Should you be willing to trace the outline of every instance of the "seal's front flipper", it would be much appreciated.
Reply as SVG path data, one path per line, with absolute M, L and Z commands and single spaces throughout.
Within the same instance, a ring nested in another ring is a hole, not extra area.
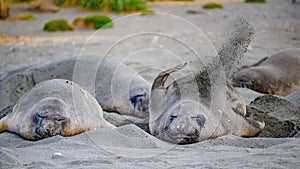
M 157 120 L 163 113 L 166 101 L 165 99 L 167 99 L 165 97 L 167 89 L 164 87 L 165 83 L 168 78 L 170 74 L 183 68 L 186 64 L 185 62 L 185 64 L 181 64 L 177 65 L 174 67 L 160 73 L 154 80 L 152 87 L 150 99 L 149 110 L 150 108 L 149 119 L 149 127 L 150 133 L 154 134 L 155 133 L 154 128 L 156 128 L 156 125 L 159 125 L 156 122 Z
M 265 123 L 263 122 L 255 121 L 251 121 L 247 119 L 245 121 L 246 124 L 245 124 L 239 128 L 238 133 L 234 133 L 236 134 L 243 137 L 253 137 L 257 136 L 262 132 L 265 127 Z
M 7 117 L 2 117 L 4 118 L 0 119 L 0 133 L 5 131 L 9 128 L 7 126 L 6 119 Z
M 183 63 L 185 64 L 181 64 L 177 65 L 174 67 L 160 73 L 155 79 L 152 85 L 152 90 L 157 88 L 164 87 L 165 83 L 168 78 L 170 74 L 183 68 L 187 63 Z

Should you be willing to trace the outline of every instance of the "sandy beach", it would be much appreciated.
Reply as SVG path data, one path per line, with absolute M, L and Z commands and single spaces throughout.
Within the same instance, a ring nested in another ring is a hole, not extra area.
M 188 62 L 194 56 L 187 46 L 192 48 L 201 56 L 206 56 L 218 51 L 234 27 L 234 20 L 241 17 L 246 18 L 254 28 L 255 35 L 240 65 L 250 65 L 265 57 L 285 49 L 300 47 L 300 5 L 287 0 L 269 0 L 266 4 L 257 3 L 251 4 L 238 1 L 225 1 L 223 9 L 206 10 L 202 8 L 203 1 L 183 3 L 152 3 L 149 7 L 158 13 L 148 15 L 134 14 L 128 15 L 103 12 L 93 12 L 83 11 L 76 8 L 61 8 L 59 13 L 33 13 L 39 19 L 31 21 L 0 21 L 0 76 L 4 75 L 9 71 L 28 66 L 40 66 L 52 62 L 73 57 L 86 57 L 90 55 L 102 57 L 115 57 L 133 68 L 150 82 L 158 72 L 183 61 Z M 113 129 L 99 129 L 90 131 L 71 137 L 56 136 L 38 141 L 28 141 L 13 133 L 5 132 L 0 134 L 0 168 L 297 168 L 300 164 L 300 135 L 292 138 L 267 138 L 263 137 L 245 138 L 229 135 L 189 145 L 176 145 L 159 140 L 135 125 L 126 125 Z M 77 29 L 72 32 L 61 32 L 51 33 L 43 31 L 43 27 L 46 22 L 53 19 L 65 18 L 71 23 L 76 17 L 89 15 L 96 13 L 106 14 L 114 19 L 114 29 L 93 30 Z M 16 16 L 27 11 L 28 6 L 14 4 L 11 8 L 11 15 Z M 247 104 L 260 94 L 239 89 Z M 187 11 L 197 11 L 192 14 Z

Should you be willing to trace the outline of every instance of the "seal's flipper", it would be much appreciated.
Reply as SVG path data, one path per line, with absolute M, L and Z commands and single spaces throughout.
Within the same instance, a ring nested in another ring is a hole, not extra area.
M 154 134 L 155 130 L 154 130 L 158 124 L 156 124 L 157 118 L 159 118 L 163 113 L 165 105 L 166 100 L 165 95 L 167 90 L 164 86 L 166 81 L 168 78 L 170 74 L 183 68 L 186 64 L 186 63 L 177 65 L 174 67 L 162 72 L 155 78 L 153 83 L 152 86 L 150 101 L 149 107 L 150 111 L 149 116 L 149 127 L 150 133 Z
M 0 133 L 6 131 L 8 127 L 5 119 L 6 119 L 6 117 L 2 117 L 4 118 L 0 119 Z
M 254 121 L 249 121 L 248 119 L 245 120 L 245 124 L 241 125 L 240 128 L 239 127 L 236 133 L 233 133 L 243 137 L 253 137 L 257 136 L 262 132 L 265 127 L 265 123 L 264 122 Z
M 187 63 L 183 63 L 185 64 L 181 64 L 177 65 L 174 67 L 160 73 L 155 79 L 152 85 L 152 90 L 162 87 L 164 87 L 165 83 L 168 78 L 170 74 L 183 68 Z

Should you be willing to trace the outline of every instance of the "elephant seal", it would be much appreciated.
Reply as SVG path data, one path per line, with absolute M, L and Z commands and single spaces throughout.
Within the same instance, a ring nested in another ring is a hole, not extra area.
M 86 90 L 75 83 L 67 80 L 59 79 L 52 79 L 54 80 L 45 81 L 38 84 L 22 96 L 14 107 L 12 112 L 0 120 L 0 133 L 7 130 L 16 133 L 29 140 L 37 140 L 57 135 L 70 136 L 78 134 L 92 129 L 101 128 L 114 128 L 114 126 L 106 121 L 103 117 L 102 109 L 93 96 Z
M 238 72 L 233 76 L 232 81 L 233 86 L 238 87 L 245 87 L 256 91 L 261 93 L 270 94 L 274 94 L 278 95 L 285 96 L 295 91 L 300 90 L 300 47 L 295 49 L 288 49 L 275 54 L 265 60 L 261 63 L 256 66 L 250 67 L 242 70 Z
M 148 111 L 149 93 L 151 84 L 145 80 L 142 76 L 137 74 L 135 70 L 116 59 L 110 58 L 106 58 L 102 59 L 92 55 L 88 55 L 81 59 L 71 58 L 51 63 L 43 66 L 35 67 L 27 67 L 12 71 L 1 77 L 0 78 L 0 95 L 2 96 L 0 99 L 0 112 L 8 108 L 13 106 L 24 93 L 32 88 L 37 84 L 43 81 L 56 78 L 69 80 L 77 83 L 88 90 L 92 94 L 94 95 L 104 111 L 113 112 L 117 112 L 124 115 L 128 115 L 138 117 L 148 117 Z
M 228 83 L 227 80 L 237 67 L 245 52 L 253 36 L 253 28 L 248 22 L 243 19 L 238 19 L 236 23 L 233 31 L 227 40 L 219 51 L 217 56 L 208 57 L 208 61 L 193 61 L 186 64 L 192 71 L 179 77 L 175 75 L 171 81 L 169 76 L 174 74 L 184 67 L 185 64 L 181 64 L 162 72 L 157 76 L 152 84 L 150 97 L 149 112 L 149 129 L 151 134 L 158 138 L 172 143 L 183 144 L 193 143 L 208 139 L 217 137 L 228 134 L 233 134 L 247 137 L 252 136 L 256 136 L 264 129 L 264 122 L 260 122 L 253 120 L 245 119 L 246 111 L 246 107 L 244 101 L 235 88 Z
M 209 82 L 210 80 L 207 72 L 205 71 L 195 76 L 195 78 L 189 76 L 178 79 L 165 88 L 165 83 L 171 73 L 177 71 L 183 67 L 183 65 L 179 65 L 159 74 L 154 81 L 151 92 L 149 119 L 149 126 L 151 134 L 160 139 L 173 143 L 183 144 L 199 142 L 200 141 L 228 134 L 233 134 L 247 137 L 252 136 L 256 136 L 264 129 L 264 122 L 251 121 L 251 125 L 244 117 L 246 113 L 245 106 L 236 90 L 228 84 L 227 87 L 227 99 L 224 111 L 219 109 L 220 110 L 215 111 L 209 108 L 212 97 L 210 97 L 212 86 Z M 195 88 L 190 85 L 196 82 L 198 87 Z M 239 107 L 239 106 L 244 108 L 234 110 L 233 107 Z M 193 90 L 193 89 L 200 90 L 199 92 Z M 240 100 L 240 104 L 236 103 Z M 252 126 L 253 123 L 257 126 Z

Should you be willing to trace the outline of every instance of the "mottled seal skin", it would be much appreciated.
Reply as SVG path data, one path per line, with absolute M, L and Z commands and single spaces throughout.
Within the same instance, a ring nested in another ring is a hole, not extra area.
M 299 48 L 295 49 L 288 49 L 275 54 L 268 58 L 257 66 L 250 67 L 242 70 L 238 72 L 233 76 L 232 80 L 232 84 L 236 87 L 245 87 L 256 91 L 262 93 L 269 94 L 273 94 L 285 96 L 289 94 L 294 91 L 300 90 L 300 49 Z
M 90 93 L 94 95 L 99 103 L 105 111 L 111 112 L 117 112 L 124 115 L 128 115 L 138 117 L 147 117 L 148 115 L 149 93 L 151 84 L 145 80 L 142 76 L 137 74 L 136 71 L 118 60 L 111 58 L 106 58 L 102 60 L 95 56 L 87 56 L 82 59 L 73 58 L 55 62 L 43 66 L 33 67 L 27 67 L 12 71 L 1 77 L 0 78 L 0 95 L 2 96 L 0 99 L 0 112 L 8 107 L 13 106 L 24 93 L 32 88 L 37 84 L 43 81 L 57 78 L 71 80 L 86 88 Z
M 101 106 L 97 103 L 96 99 L 86 90 L 75 83 L 64 79 L 55 79 L 42 82 L 27 92 L 22 96 L 14 107 L 12 112 L 0 120 L 0 132 L 7 131 L 16 133 L 29 140 L 37 140 L 57 135 L 67 136 L 71 136 L 90 130 L 98 128 L 114 128 L 116 127 L 109 123 L 103 118 L 103 114 Z
M 251 126 L 244 117 L 245 115 L 245 106 L 242 101 L 238 105 L 237 101 L 241 99 L 235 89 L 229 86 L 227 88 L 226 101 L 224 110 L 216 110 L 210 109 L 211 97 L 212 88 L 208 74 L 205 71 L 199 74 L 194 77 L 190 76 L 183 77 L 173 82 L 169 86 L 165 87 L 165 83 L 171 73 L 177 71 L 183 67 L 183 65 L 178 65 L 159 74 L 154 81 L 151 92 L 149 126 L 151 134 L 160 139 L 168 142 L 182 144 L 193 143 L 212 138 L 228 134 L 233 134 L 247 137 L 252 136 L 256 136 L 261 132 L 264 127 L 264 123 L 256 122 L 253 122 L 259 125 L 257 127 Z M 192 83 L 196 83 L 197 87 L 192 87 Z M 234 112 L 233 107 L 237 107 L 236 108 Z

